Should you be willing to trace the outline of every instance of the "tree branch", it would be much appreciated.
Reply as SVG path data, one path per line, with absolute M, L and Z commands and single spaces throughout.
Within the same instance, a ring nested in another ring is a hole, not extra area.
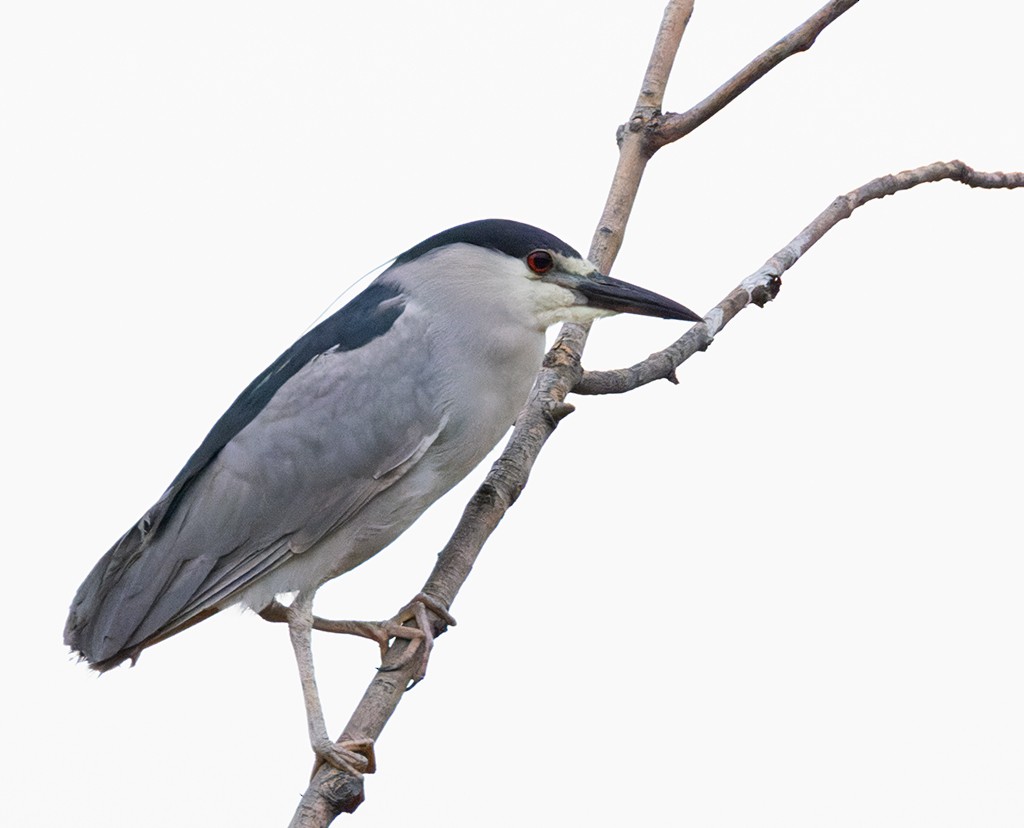
M 679 44 L 693 10 L 693 0 L 672 0 L 666 8 L 633 112 L 627 124 L 618 129 L 620 155 L 603 211 L 587 257 L 605 273 L 609 272 L 623 241 L 625 230 L 647 163 L 651 156 L 643 129 L 661 112 L 664 93 Z
M 855 5 L 859 0 L 833 0 L 820 9 L 806 21 L 757 57 L 724 84 L 702 101 L 681 114 L 670 113 L 654 118 L 645 126 L 645 137 L 651 154 L 664 145 L 680 139 L 694 130 L 731 102 L 754 83 L 790 56 L 808 50 L 822 31 L 836 19 Z
M 622 243 L 625 228 L 647 161 L 658 148 L 690 132 L 788 56 L 810 47 L 819 32 L 857 1 L 832 2 L 701 103 L 685 114 L 660 116 L 664 90 L 679 43 L 693 8 L 693 0 L 671 0 L 668 4 L 631 120 L 619 130 L 620 158 L 588 258 L 608 273 Z M 565 325 L 545 360 L 527 404 L 520 415 L 507 446 L 467 506 L 453 535 L 442 551 L 423 591 L 448 608 L 469 574 L 483 545 L 525 486 L 535 459 L 560 420 L 573 410 L 564 397 L 578 385 L 593 394 L 603 375 L 584 375 L 579 363 L 589 326 Z M 786 269 L 828 229 L 815 233 L 813 223 L 764 267 L 743 282 L 698 325 L 666 351 L 657 376 L 666 377 L 687 356 L 686 349 L 702 350 L 735 314 L 752 302 L 763 304 L 775 296 L 780 283 L 777 275 Z M 411 681 L 414 665 L 399 666 L 408 642 L 400 640 L 393 644 L 384 660 L 385 671 L 377 672 L 339 739 L 378 738 Z M 363 799 L 362 780 L 325 765 L 317 769 L 291 823 L 292 828 L 327 826 L 339 813 L 354 811 Z M 435 635 L 443 633 L 444 623 L 431 614 Z M 1016 186 L 1020 184 L 976 183 L 972 186 Z M 640 377 L 646 376 L 648 359 L 638 367 Z
M 911 170 L 879 177 L 836 199 L 792 240 L 706 314 L 704 323 L 696 325 L 673 344 L 629 368 L 585 373 L 572 392 L 583 395 L 624 393 L 656 380 L 667 378 L 674 381 L 674 369 L 696 352 L 705 350 L 719 331 L 740 311 L 750 304 L 762 306 L 775 297 L 781 287 L 781 275 L 795 264 L 826 233 L 864 204 L 922 184 L 945 180 L 958 181 L 968 186 L 988 189 L 1024 187 L 1024 172 L 978 172 L 958 159 L 950 162 L 937 162 Z

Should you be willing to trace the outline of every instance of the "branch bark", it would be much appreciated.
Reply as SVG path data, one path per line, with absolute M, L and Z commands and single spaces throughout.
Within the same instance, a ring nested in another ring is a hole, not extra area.
M 1002 187 L 1022 186 L 1023 173 L 977 173 L 958 161 L 876 179 L 838 200 L 759 270 L 747 278 L 680 340 L 634 367 L 620 371 L 584 374 L 579 362 L 590 327 L 565 324 L 548 355 L 507 445 L 466 507 L 454 534 L 440 554 L 422 592 L 449 608 L 468 576 L 484 543 L 525 487 L 535 459 L 561 419 L 573 410 L 564 398 L 572 391 L 594 394 L 624 391 L 658 378 L 674 378 L 674 368 L 696 351 L 703 350 L 736 314 L 751 303 L 762 305 L 778 294 L 782 274 L 831 227 L 865 202 L 928 181 L 952 178 L 974 186 Z M 661 115 L 664 92 L 678 46 L 693 9 L 693 0 L 669 0 L 630 122 L 619 129 L 620 156 L 607 201 L 590 248 L 589 257 L 603 272 L 609 272 L 622 243 L 627 222 L 648 160 L 659 148 L 688 134 L 790 55 L 808 49 L 822 30 L 858 1 L 832 1 L 700 103 L 681 115 Z M 354 811 L 363 799 L 362 780 L 325 765 L 317 769 L 291 823 L 292 828 L 315 828 L 328 825 L 339 813 Z M 407 689 L 414 665 L 376 674 L 339 739 L 377 738 Z M 398 666 L 408 641 L 395 641 L 384 660 L 384 667 Z M 444 632 L 444 622 L 430 614 L 435 636 Z

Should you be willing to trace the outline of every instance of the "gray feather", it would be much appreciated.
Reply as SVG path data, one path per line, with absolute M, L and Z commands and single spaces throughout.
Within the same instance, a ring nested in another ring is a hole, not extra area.
M 407 314 L 381 334 L 394 348 L 331 349 L 312 358 L 279 387 L 253 418 L 230 439 L 180 491 L 167 494 L 100 560 L 75 597 L 65 633 L 66 641 L 96 667 L 104 670 L 184 626 L 193 618 L 226 605 L 254 581 L 310 547 L 406 474 L 438 435 L 445 419 L 440 400 L 429 390 L 440 383 L 423 383 L 428 365 L 422 348 L 402 348 L 405 341 L 425 338 L 425 322 Z M 405 352 L 409 362 L 400 366 L 382 356 Z M 376 410 L 377 416 L 352 416 L 352 412 Z

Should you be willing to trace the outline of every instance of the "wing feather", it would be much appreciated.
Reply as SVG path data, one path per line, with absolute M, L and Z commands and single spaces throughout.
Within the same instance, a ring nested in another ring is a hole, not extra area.
M 353 518 L 372 499 L 407 474 L 439 436 L 445 424 L 445 405 L 439 382 L 429 373 L 429 329 L 420 315 L 401 311 L 379 335 L 355 348 L 333 347 L 315 354 L 289 376 L 233 434 L 227 425 L 219 429 L 223 444 L 214 451 L 208 436 L 204 455 L 196 452 L 165 495 L 101 560 L 83 584 L 73 604 L 65 633 L 66 641 L 98 669 L 105 669 L 227 604 L 242 591 L 295 556 L 311 551 L 324 536 Z

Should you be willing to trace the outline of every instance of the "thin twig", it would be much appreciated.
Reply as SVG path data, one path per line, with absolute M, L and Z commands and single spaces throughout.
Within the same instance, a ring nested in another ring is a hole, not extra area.
M 606 394 L 623 393 L 659 379 L 674 378 L 675 369 L 696 352 L 705 350 L 720 330 L 740 311 L 751 304 L 762 306 L 776 296 L 781 286 L 781 275 L 790 268 L 826 233 L 864 204 L 922 184 L 946 180 L 958 181 L 968 186 L 988 189 L 1024 187 L 1024 172 L 978 172 L 959 160 L 948 162 L 937 162 L 911 170 L 879 177 L 837 198 L 790 242 L 747 278 L 705 316 L 705 322 L 695 326 L 671 345 L 628 368 L 609 371 L 586 372 L 573 391 L 579 394 Z
M 856 4 L 859 0 L 833 0 L 820 9 L 806 21 L 766 50 L 702 101 L 683 113 L 667 113 L 660 117 L 652 119 L 646 127 L 645 137 L 649 144 L 651 153 L 665 145 L 680 139 L 705 122 L 787 58 L 809 49 L 824 29 Z

